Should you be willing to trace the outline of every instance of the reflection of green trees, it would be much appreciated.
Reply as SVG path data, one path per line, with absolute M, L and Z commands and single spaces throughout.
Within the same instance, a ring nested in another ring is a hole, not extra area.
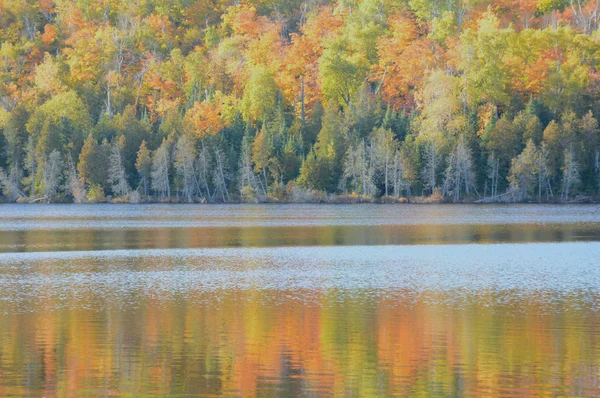
M 316 246 L 341 245 L 427 244 L 464 243 L 583 241 L 597 240 L 599 233 L 595 224 L 521 224 L 489 225 L 403 225 L 363 226 L 342 226 L 264 227 L 258 226 L 244 227 L 161 228 L 139 229 L 119 228 L 115 229 L 79 230 L 62 230 L 49 232 L 45 230 L 0 231 L 0 252 L 25 249 L 29 251 L 46 251 L 123 249 L 179 248 L 230 247 Z
M 562 298 L 559 305 L 547 305 L 551 297 L 541 292 L 528 294 L 500 306 L 494 292 L 480 292 L 476 298 L 452 305 L 437 304 L 452 299 L 446 293 L 398 291 L 379 297 L 367 291 L 347 293 L 332 290 L 319 292 L 275 292 L 248 290 L 213 293 L 193 293 L 186 297 L 160 297 L 154 292 L 138 292 L 101 307 L 106 298 L 91 290 L 76 292 L 63 303 L 69 309 L 45 311 L 65 298 L 53 297 L 31 304 L 33 311 L 16 314 L 10 303 L 0 303 L 0 391 L 0 395 L 82 395 L 97 396 L 111 393 L 132 394 L 199 394 L 252 395 L 265 392 L 269 395 L 294 394 L 309 389 L 323 395 L 378 396 L 398 394 L 416 396 L 498 396 L 504 393 L 519 395 L 593 395 L 599 393 L 593 372 L 600 364 L 598 336 L 599 326 L 594 313 L 576 296 Z M 40 270 L 53 264 L 39 264 Z

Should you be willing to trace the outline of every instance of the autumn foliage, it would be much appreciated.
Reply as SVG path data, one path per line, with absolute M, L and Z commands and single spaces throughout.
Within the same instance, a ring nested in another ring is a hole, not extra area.
M 139 4 L 121 1 L 77 1 L 27 0 L 0 2 L 0 165 L 5 199 L 44 197 L 45 161 L 55 149 L 60 155 L 60 181 L 72 181 L 66 166 L 72 161 L 76 171 L 85 139 L 91 136 L 101 148 L 103 142 L 112 147 L 123 137 L 123 167 L 131 189 L 150 182 L 134 166 L 142 141 L 150 153 L 162 147 L 172 162 L 179 138 L 192 135 L 192 155 L 204 157 L 189 164 L 223 167 L 218 184 L 211 173 L 194 169 L 203 179 L 177 176 L 177 167 L 169 164 L 168 187 L 179 193 L 185 181 L 195 179 L 204 192 L 238 193 L 249 184 L 248 192 L 263 192 L 263 201 L 291 182 L 291 188 L 360 195 L 364 185 L 371 196 L 380 197 L 394 183 L 400 196 L 428 195 L 436 189 L 449 198 L 464 197 L 448 187 L 459 142 L 466 143 L 472 187 L 464 190 L 475 199 L 504 200 L 511 196 L 511 165 L 531 140 L 539 151 L 544 144 L 549 152 L 544 184 L 547 201 L 557 197 L 563 183 L 567 157 L 577 168 L 578 181 L 570 197 L 597 195 L 600 184 L 598 130 L 590 127 L 600 114 L 600 52 L 597 2 L 524 1 L 442 2 L 437 0 L 313 2 L 297 0 L 266 2 L 251 0 L 234 5 L 220 0 L 149 0 Z M 382 128 L 393 135 L 395 183 L 383 175 L 393 167 L 375 155 L 379 150 L 374 131 Z M 254 162 L 253 148 L 273 148 L 259 168 Z M 549 143 L 544 132 L 556 124 L 560 138 Z M 111 185 L 101 179 L 93 183 L 110 195 Z M 360 178 L 371 182 L 356 184 L 358 170 L 349 170 L 361 163 Z M 71 200 L 69 189 L 63 189 L 56 199 Z M 261 175 L 244 174 L 244 170 L 259 170 Z M 258 136 L 262 145 L 253 145 Z

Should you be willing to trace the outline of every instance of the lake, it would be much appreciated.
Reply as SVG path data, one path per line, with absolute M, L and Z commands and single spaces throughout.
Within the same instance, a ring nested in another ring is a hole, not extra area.
M 243 396 L 600 396 L 600 205 L 364 205 L 0 205 L 0 396 Z

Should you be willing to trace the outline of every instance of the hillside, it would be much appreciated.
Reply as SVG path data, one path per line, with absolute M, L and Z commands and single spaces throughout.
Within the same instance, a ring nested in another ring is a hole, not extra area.
M 600 45 L 598 27 L 599 1 L 408 0 L 318 1 L 283 0 L 238 2 L 181 0 L 0 0 L 0 201 L 118 201 L 251 202 L 332 200 L 331 193 L 350 200 L 397 200 L 419 196 L 419 200 L 568 201 L 597 195 L 599 188 Z

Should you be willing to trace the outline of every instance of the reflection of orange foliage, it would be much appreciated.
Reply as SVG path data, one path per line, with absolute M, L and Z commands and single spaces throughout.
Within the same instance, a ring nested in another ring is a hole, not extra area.
M 221 114 L 221 110 L 219 106 L 207 101 L 199 103 L 197 101 L 192 108 L 186 113 L 185 122 L 188 127 L 197 137 L 202 138 L 206 137 L 208 135 L 215 135 L 221 131 L 224 126 L 224 122 Z
M 266 292 L 247 290 L 189 294 L 184 298 L 172 300 L 157 295 L 141 296 L 138 309 L 109 307 L 103 311 L 81 310 L 42 311 L 15 315 L 2 315 L 4 322 L 0 323 L 0 395 L 82 395 L 133 394 L 254 396 L 276 388 L 279 392 L 310 391 L 319 396 L 345 395 L 362 396 L 499 396 L 509 392 L 517 396 L 562 395 L 599 395 L 596 377 L 575 378 L 584 368 L 595 369 L 599 364 L 597 354 L 599 347 L 593 331 L 582 333 L 568 329 L 568 325 L 590 325 L 589 313 L 572 309 L 557 317 L 548 311 L 546 298 L 534 293 L 515 303 L 489 306 L 485 304 L 494 300 L 492 293 L 480 292 L 476 303 L 459 306 L 438 304 L 452 298 L 443 293 L 402 291 L 389 292 L 382 299 L 358 292 L 350 297 L 327 291 L 294 291 Z M 93 294 L 76 300 L 88 300 L 92 307 L 106 300 Z M 28 386 L 12 384 L 25 372 Z M 297 297 L 311 297 L 312 304 L 305 304 Z M 53 302 L 40 303 L 45 310 Z M 145 263 L 153 269 L 161 264 Z

